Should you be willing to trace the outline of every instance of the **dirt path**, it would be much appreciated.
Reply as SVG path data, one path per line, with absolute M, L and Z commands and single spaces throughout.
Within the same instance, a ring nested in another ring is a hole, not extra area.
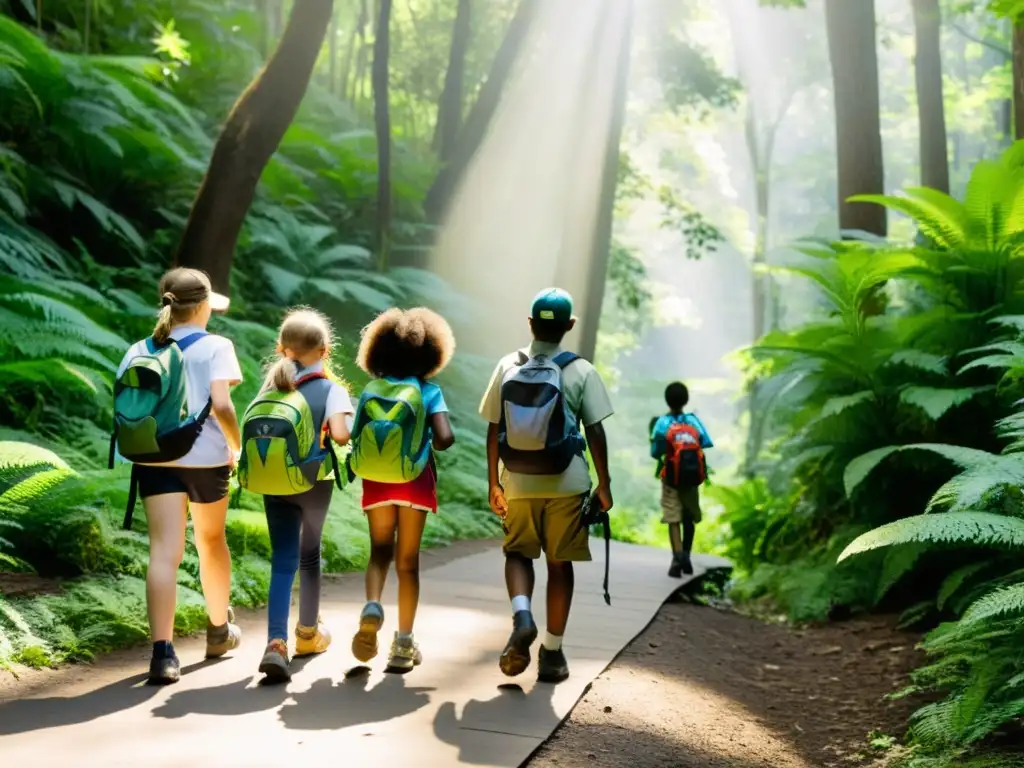
M 914 648 L 917 636 L 895 630 L 893 620 L 882 618 L 863 619 L 799 631 L 692 604 L 667 603 L 653 623 L 598 679 L 564 724 L 530 761 L 530 768 L 822 768 L 861 766 L 871 761 L 867 735 L 872 731 L 901 736 L 910 713 L 920 704 L 909 700 L 887 702 L 882 697 L 906 684 L 908 672 L 922 660 Z

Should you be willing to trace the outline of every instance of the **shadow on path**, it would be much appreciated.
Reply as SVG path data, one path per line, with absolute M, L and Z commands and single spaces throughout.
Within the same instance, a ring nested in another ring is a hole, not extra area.
M 498 695 L 487 701 L 472 699 L 463 706 L 461 716 L 456 715 L 456 705 L 453 701 L 442 704 L 434 720 L 434 734 L 440 741 L 459 748 L 459 764 L 498 766 L 505 768 L 515 768 L 521 763 L 514 754 L 496 754 L 494 742 L 480 737 L 481 733 L 499 733 L 514 737 L 531 739 L 539 743 L 557 727 L 561 720 L 554 710 L 552 700 L 555 689 L 553 685 L 537 683 L 528 694 L 516 683 L 498 685 Z
M 0 704 L 0 736 L 11 735 L 45 729 L 85 723 L 144 704 L 161 690 L 159 687 L 146 685 L 146 674 L 142 673 L 122 679 L 97 689 L 75 696 L 20 699 Z M 203 660 L 181 669 L 183 675 L 208 667 L 222 660 Z
M 384 722 L 411 714 L 429 703 L 429 694 L 436 689 L 424 687 L 408 687 L 403 676 L 388 674 L 376 685 L 370 686 L 370 670 L 366 667 L 358 667 L 348 672 L 342 682 L 337 684 L 327 678 L 316 680 L 308 690 L 293 694 L 294 702 L 281 707 L 278 718 L 286 728 L 298 730 L 337 730 L 359 725 Z

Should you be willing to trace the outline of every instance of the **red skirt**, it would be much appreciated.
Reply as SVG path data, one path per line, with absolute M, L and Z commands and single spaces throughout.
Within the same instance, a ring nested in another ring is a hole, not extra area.
M 409 507 L 427 512 L 437 513 L 437 482 L 432 460 L 421 474 L 412 481 L 396 484 L 379 482 L 363 479 L 362 484 L 362 507 L 364 511 L 380 506 L 400 506 Z

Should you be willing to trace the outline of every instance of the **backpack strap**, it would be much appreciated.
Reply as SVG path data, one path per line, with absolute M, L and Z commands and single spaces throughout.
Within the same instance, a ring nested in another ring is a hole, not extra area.
M 517 358 L 516 365 L 522 366 L 526 364 L 530 359 L 528 353 L 524 350 L 517 350 Z
M 310 408 L 315 427 L 318 441 L 322 436 L 326 425 L 326 417 L 327 401 L 333 384 L 324 371 L 314 371 L 296 378 L 296 389 L 306 400 Z M 329 436 L 324 441 L 324 452 L 332 459 L 335 483 L 339 490 L 343 490 L 344 483 L 340 474 L 348 468 L 340 466 L 332 441 Z M 324 382 L 318 385 L 314 382 Z M 319 450 L 319 444 L 315 447 Z
M 130 530 L 132 526 L 133 516 L 137 498 L 139 481 L 138 483 L 137 465 L 133 464 L 131 471 L 129 485 L 129 490 L 125 514 L 122 526 L 124 530 Z
M 204 337 L 208 335 L 205 331 L 199 331 L 178 340 L 172 339 L 171 341 L 176 344 L 181 352 L 185 352 L 192 345 Z
M 552 359 L 552 362 L 561 369 L 564 370 L 569 365 L 577 360 L 582 359 L 580 356 L 572 352 L 566 351 L 559 354 Z

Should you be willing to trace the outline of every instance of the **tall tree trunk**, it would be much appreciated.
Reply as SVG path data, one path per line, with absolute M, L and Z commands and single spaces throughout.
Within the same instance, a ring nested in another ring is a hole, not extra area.
M 376 243 L 379 251 L 380 266 L 382 270 L 386 268 L 388 261 L 392 207 L 391 172 L 391 131 L 389 109 L 389 73 L 390 21 L 392 0 L 378 0 L 378 15 L 376 24 L 372 68 L 371 72 L 374 100 L 374 111 L 378 160 L 378 173 Z
M 634 0 L 625 0 L 628 4 L 625 12 L 620 49 L 616 66 L 610 128 L 605 153 L 600 205 L 593 244 L 594 249 L 586 295 L 579 347 L 580 355 L 590 360 L 594 360 L 599 325 L 604 298 L 613 232 L 615 200 L 620 166 L 620 146 L 625 120 L 626 104 L 628 92 L 635 6 Z
M 348 99 L 349 95 L 349 83 L 352 71 L 352 67 L 358 33 L 363 23 L 361 14 L 364 7 L 361 7 L 359 13 L 350 33 L 346 49 L 344 62 L 339 79 L 340 83 L 340 87 L 339 94 L 342 99 Z
M 360 0 L 360 17 L 358 33 L 359 47 L 356 58 L 355 76 L 352 91 L 351 101 L 355 103 L 363 96 L 366 71 L 368 46 L 366 40 L 366 31 L 369 20 L 368 0 Z
M 338 31 L 338 13 L 336 10 L 332 14 L 328 32 L 328 90 L 331 94 L 335 94 L 337 89 L 338 61 L 338 47 L 337 43 Z
M 1024 17 L 1014 21 L 1013 31 L 1012 50 L 1014 125 L 1014 136 L 1016 140 L 1024 139 Z
M 176 264 L 206 270 L 216 291 L 227 294 L 230 288 L 231 267 L 237 240 L 263 170 L 275 151 L 298 109 L 309 83 L 333 11 L 333 0 L 295 0 L 284 34 L 272 57 L 235 104 L 215 144 L 209 166 L 193 205 L 176 254 Z
M 500 102 L 502 93 L 536 13 L 539 0 L 520 0 L 519 5 L 493 61 L 489 74 L 458 135 L 455 149 L 449 163 L 441 169 L 426 196 L 424 206 L 430 221 L 438 222 L 444 217 L 448 203 L 457 188 L 462 176 L 483 140 L 490 122 Z
M 849 197 L 859 194 L 881 194 L 884 190 L 884 171 L 880 123 L 879 88 L 874 0 L 825 0 L 825 14 L 834 88 L 838 167 L 839 226 L 844 230 L 861 230 L 883 237 L 887 232 L 886 210 L 880 205 L 847 202 Z
M 461 125 L 464 100 L 464 84 L 465 60 L 471 34 L 471 0 L 459 0 L 456 18 L 454 23 L 449 58 L 443 90 L 440 98 L 436 125 L 432 144 L 442 163 L 447 163 L 453 155 Z
M 938 0 L 913 0 L 916 45 L 915 70 L 919 122 L 921 179 L 923 185 L 948 193 L 950 189 L 947 140 L 943 94 L 943 73 L 941 55 L 941 14 Z
M 89 53 L 92 18 L 92 8 L 93 0 L 84 0 L 85 4 L 83 38 L 83 51 L 86 55 Z

